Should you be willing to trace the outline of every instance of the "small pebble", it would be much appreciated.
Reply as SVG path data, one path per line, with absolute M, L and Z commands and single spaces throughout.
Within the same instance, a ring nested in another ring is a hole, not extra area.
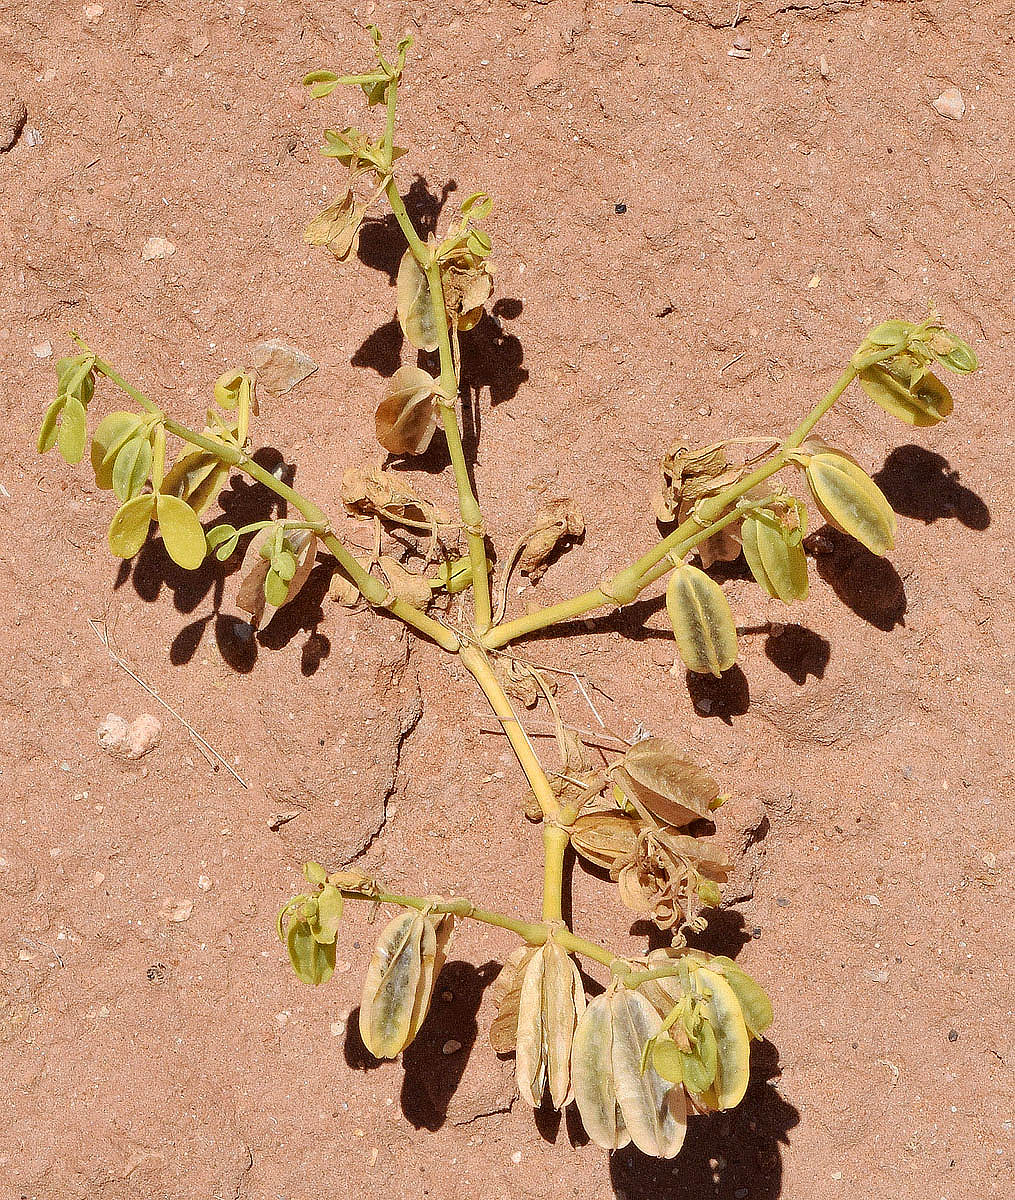
M 110 713 L 101 724 L 98 731 L 98 743 L 101 748 L 110 752 L 114 752 L 120 749 L 125 743 L 129 730 L 128 724 L 124 718 L 116 714 Z
M 340 1021 L 330 1023 L 330 1032 L 333 1037 L 341 1036 L 345 1031 L 346 1027 L 344 1022 Z
M 201 874 L 199 877 L 197 883 L 198 888 L 203 891 L 209 891 L 213 885 L 212 880 L 206 875 Z
M 174 255 L 176 251 L 176 246 L 163 236 L 149 236 L 142 249 L 141 258 L 143 262 L 166 260 Z
M 180 923 L 187 921 L 193 913 L 194 900 L 187 899 L 179 900 L 168 899 L 163 902 L 163 916 L 171 922 Z
M 514 1152 L 511 1156 L 511 1160 L 513 1164 L 517 1165 L 521 1163 L 522 1157 L 522 1153 L 520 1150 Z
M 822 55 L 819 60 L 819 71 L 822 78 L 826 80 L 830 78 L 831 72 L 827 61 L 824 55 Z
M 130 725 L 127 737 L 127 757 L 133 759 L 139 759 L 151 751 L 159 742 L 163 728 L 161 722 L 151 714 L 144 713 L 138 716 Z
M 198 57 L 206 51 L 210 44 L 209 39 L 203 35 L 199 35 L 194 37 L 191 43 L 191 52 L 194 57 Z
M 90 22 L 97 22 L 103 15 L 105 10 L 103 6 L 98 4 L 91 4 L 84 7 L 83 12 L 86 20 Z
M 622 215 L 626 214 L 628 210 L 626 204 L 622 202 L 617 202 L 615 205 L 615 213 L 618 215 Z
M 48 340 L 33 346 L 33 353 L 36 358 L 43 359 L 51 357 L 53 353 L 53 349 L 52 345 Z
M 939 115 L 945 118 L 960 121 L 965 113 L 965 104 L 961 93 L 958 88 L 952 87 L 946 89 L 935 99 L 931 102 L 932 106 Z
M 31 147 L 36 147 L 43 144 L 43 135 L 38 129 L 30 128 L 26 132 L 26 142 Z
M 957 1041 L 959 1035 L 957 1030 L 953 1028 L 949 1030 L 947 1037 L 949 1042 L 953 1043 Z
M 446 1056 L 450 1056 L 459 1052 L 462 1048 L 462 1043 L 453 1039 L 449 1039 L 442 1045 L 442 1054 Z

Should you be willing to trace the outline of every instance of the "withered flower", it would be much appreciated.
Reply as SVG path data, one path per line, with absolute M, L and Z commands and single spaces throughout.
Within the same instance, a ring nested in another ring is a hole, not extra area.
M 614 860 L 609 874 L 618 884 L 622 903 L 633 911 L 649 915 L 660 929 L 673 929 L 693 920 L 700 909 L 718 903 L 718 885 L 726 880 L 729 866 L 722 854 L 709 848 L 706 840 L 646 827 L 638 835 L 632 852 Z

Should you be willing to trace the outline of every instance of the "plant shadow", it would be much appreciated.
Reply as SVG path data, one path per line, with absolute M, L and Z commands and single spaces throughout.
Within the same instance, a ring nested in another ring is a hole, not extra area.
M 446 964 L 435 982 L 433 1003 L 418 1035 L 402 1054 L 403 1078 L 400 1101 L 405 1118 L 417 1129 L 439 1130 L 446 1122 L 450 1105 L 463 1076 L 470 1053 L 478 1034 L 477 1016 L 485 989 L 493 982 L 501 968 L 501 964 L 491 960 L 478 967 L 456 959 Z M 354 1070 L 369 1071 L 383 1065 L 384 1061 L 376 1058 L 366 1049 L 359 1032 L 359 1011 L 359 1007 L 349 1016 L 344 1047 L 345 1062 Z M 450 1041 L 458 1043 L 459 1048 L 443 1053 Z
M 793 623 L 783 626 L 777 631 L 771 628 L 764 646 L 766 657 L 796 684 L 802 686 L 810 675 L 819 680 L 823 678 L 831 656 L 831 643 L 815 631 L 799 624 Z
M 839 599 L 859 617 L 884 632 L 889 632 L 897 625 L 904 625 L 907 602 L 903 581 L 889 560 L 874 554 L 855 539 L 826 524 L 805 540 L 805 545 L 813 551 L 815 564 L 819 576 L 832 587 Z
M 610 1154 L 610 1179 L 616 1196 L 625 1200 L 702 1200 L 706 1197 L 723 1198 L 749 1195 L 752 1200 L 775 1200 L 782 1191 L 782 1148 L 788 1144 L 790 1131 L 799 1123 L 799 1111 L 780 1094 L 772 1082 L 780 1077 L 778 1050 L 767 1040 L 752 1044 L 751 1080 L 743 1101 L 730 1112 L 690 1117 L 683 1149 L 675 1160 L 666 1161 L 650 1158 L 631 1147 Z
M 914 443 L 892 449 L 881 470 L 873 477 L 896 513 L 930 524 L 940 519 L 955 519 L 968 528 L 978 531 L 987 530 L 991 520 L 990 510 L 980 496 L 959 482 L 960 477 L 944 457 Z

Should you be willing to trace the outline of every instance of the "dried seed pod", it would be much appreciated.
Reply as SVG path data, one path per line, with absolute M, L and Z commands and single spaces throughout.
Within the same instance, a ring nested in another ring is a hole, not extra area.
M 577 853 L 597 866 L 608 869 L 612 868 L 617 859 L 632 854 L 635 849 L 639 833 L 644 826 L 638 818 L 615 812 L 596 812 L 578 816 L 569 829 L 571 844 Z
M 681 1147 L 686 1129 L 686 1107 L 683 1091 L 662 1078 L 650 1063 L 642 1071 L 642 1054 L 647 1042 L 659 1033 L 662 1020 L 643 995 L 622 986 L 614 986 L 589 1004 L 576 1029 L 572 1059 L 575 1099 L 586 1131 L 596 1144 L 606 1149 L 619 1149 L 631 1142 L 646 1154 L 664 1158 L 675 1157 Z
M 953 400 L 947 387 L 912 354 L 902 354 L 891 360 L 869 366 L 858 373 L 859 382 L 866 394 L 891 415 L 912 426 L 923 427 L 935 425 L 949 416 L 953 408 Z
M 876 555 L 882 556 L 892 549 L 896 530 L 896 517 L 887 499 L 871 478 L 849 457 L 833 450 L 812 455 L 807 462 L 806 478 L 817 507 L 830 524 L 853 537 Z
M 525 537 L 525 543 L 518 556 L 518 565 L 521 572 L 529 576 L 531 582 L 538 582 L 545 572 L 549 560 L 560 543 L 564 542 L 568 544 L 584 535 L 585 523 L 581 509 L 570 499 L 558 499 L 552 501 L 539 510 L 534 519 L 532 528 Z
M 719 796 L 719 786 L 706 772 L 681 754 L 675 743 L 663 738 L 651 737 L 638 742 L 628 750 L 618 765 L 610 773 L 623 792 L 665 823 L 678 828 L 710 814 Z
M 434 318 L 426 275 L 411 251 L 407 249 L 400 263 L 396 284 L 396 308 L 398 320 L 407 339 L 415 348 L 431 352 L 438 348 L 439 340 L 437 328 Z
M 347 468 L 343 474 L 341 488 L 342 503 L 350 514 L 360 519 L 371 519 L 375 517 L 413 527 L 431 527 L 434 523 L 447 524 L 449 519 L 442 509 L 417 495 L 408 483 L 393 473 L 375 466 L 367 469 Z
M 572 1099 L 570 1066 L 573 1040 L 577 1024 L 586 1007 L 584 988 L 576 966 L 563 948 L 550 940 L 535 952 L 525 967 L 519 999 L 516 1053 L 516 1078 L 521 1097 L 536 1109 L 540 1106 L 545 1091 L 549 1091 L 552 1105 L 559 1110 Z
M 453 918 L 447 916 L 436 918 L 414 911 L 407 911 L 394 918 L 382 932 L 369 965 L 363 988 L 359 1020 L 360 1033 L 365 1046 L 376 1058 L 394 1058 L 413 1040 L 428 1011 L 434 980 L 439 973 L 453 928 Z
M 674 630 L 678 651 L 688 669 L 696 673 L 710 673 L 718 677 L 735 662 L 737 653 L 736 630 L 729 605 L 719 585 L 698 569 L 687 563 L 673 570 L 666 591 L 666 606 Z
M 353 192 L 349 190 L 340 199 L 320 211 L 307 225 L 304 235 L 304 242 L 316 246 L 327 246 L 339 261 L 346 261 L 355 254 L 358 247 L 361 227 L 368 207 L 363 204 L 357 204 Z
M 744 519 L 740 530 L 744 556 L 755 579 L 768 595 L 789 604 L 796 600 L 806 599 L 809 588 L 806 556 L 799 539 L 791 540 L 784 534 L 779 523 L 760 516 L 751 516 Z
M 403 366 L 391 377 L 389 394 L 380 403 L 375 414 L 376 436 L 381 445 L 392 455 L 411 455 L 425 453 L 431 443 L 437 424 L 437 407 L 435 399 L 439 389 L 437 381 L 426 370 L 413 366 Z
M 524 945 L 515 949 L 508 957 L 492 989 L 492 997 L 498 1011 L 491 1025 L 489 1037 L 492 1048 L 500 1055 L 514 1052 L 517 1040 L 519 1006 L 525 970 L 536 950 L 534 946 Z

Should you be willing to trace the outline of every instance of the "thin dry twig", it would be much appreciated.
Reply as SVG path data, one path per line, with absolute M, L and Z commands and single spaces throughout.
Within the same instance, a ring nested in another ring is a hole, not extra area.
M 101 624 L 90 617 L 87 622 L 114 662 L 180 723 L 188 732 L 200 750 L 222 766 L 237 780 L 244 789 L 248 789 L 249 785 L 238 773 L 182 715 L 178 712 L 150 685 L 135 672 L 116 651 L 111 643 L 111 636 L 105 619 Z

